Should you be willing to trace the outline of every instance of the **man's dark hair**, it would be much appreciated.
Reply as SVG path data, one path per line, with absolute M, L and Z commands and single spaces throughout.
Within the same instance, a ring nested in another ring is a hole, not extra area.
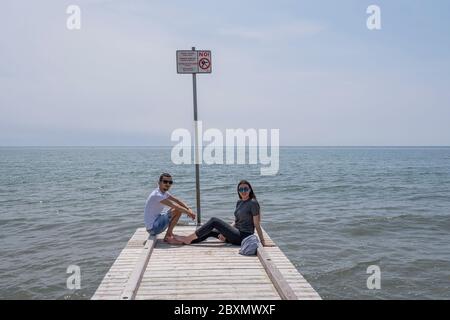
M 172 176 L 168 173 L 163 173 L 160 175 L 159 182 L 160 182 L 162 181 L 164 177 L 171 178 Z

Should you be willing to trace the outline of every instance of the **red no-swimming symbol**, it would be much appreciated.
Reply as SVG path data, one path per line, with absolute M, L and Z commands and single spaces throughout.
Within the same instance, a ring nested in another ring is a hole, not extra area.
M 210 66 L 210 60 L 207 58 L 203 58 L 199 60 L 199 67 L 204 70 L 208 69 Z

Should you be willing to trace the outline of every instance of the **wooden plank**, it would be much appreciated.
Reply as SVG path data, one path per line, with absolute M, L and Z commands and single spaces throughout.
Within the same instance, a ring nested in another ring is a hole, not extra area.
M 257 270 L 264 268 L 260 265 L 234 265 L 230 266 L 226 265 L 219 265 L 209 264 L 211 265 L 196 266 L 192 266 L 188 268 L 185 266 L 176 266 L 170 265 L 170 272 L 174 273 L 174 272 L 187 270 L 192 271 L 197 270 L 201 270 L 207 272 L 209 271 L 207 270 L 229 270 L 248 269 L 246 270 L 259 269 Z M 150 265 L 152 269 L 152 271 L 161 271 L 166 272 L 168 267 L 169 266 L 158 266 Z
M 150 236 L 148 240 L 147 240 L 143 249 L 141 255 L 134 268 L 131 274 L 121 295 L 121 300 L 130 300 L 134 299 L 139 286 L 140 281 L 141 281 L 149 260 L 156 242 L 155 236 Z
M 175 275 L 169 278 L 161 278 L 157 276 L 147 275 L 142 279 L 141 284 L 148 282 L 159 282 L 166 283 L 184 281 L 182 282 L 195 281 L 212 281 L 216 280 L 219 281 L 223 280 L 234 281 L 240 281 L 241 279 L 232 278 L 228 275 L 214 276 L 204 275 L 184 277 L 179 276 Z M 266 274 L 261 274 L 259 275 L 248 275 L 244 278 L 249 281 L 256 280 L 263 281 L 267 281 L 268 277 Z
M 174 281 L 169 281 L 165 282 L 154 278 L 148 278 L 141 282 L 141 287 L 160 286 L 164 286 L 168 288 L 173 287 L 187 283 L 197 284 L 195 283 L 202 283 L 206 285 L 219 283 L 223 283 L 224 285 L 233 284 L 240 285 L 238 280 L 231 280 L 225 277 L 218 278 L 216 283 L 213 278 L 217 277 L 212 277 L 203 279 L 199 278 L 195 278 L 189 281 L 185 281 L 179 278 Z M 257 284 L 264 284 L 273 285 L 268 277 L 264 278 L 256 278 L 248 279 L 248 283 Z M 245 283 L 246 278 L 239 278 L 239 280 L 243 280 L 241 282 Z
M 135 298 L 138 300 L 179 300 L 177 299 L 186 300 L 280 300 L 280 297 L 277 295 L 266 295 L 254 293 L 248 295 L 240 293 L 239 295 L 226 293 L 222 294 L 209 294 L 199 294 L 188 296 L 180 294 L 173 294 L 159 295 L 161 294 L 153 295 L 141 295 Z
M 256 269 L 251 271 L 244 269 L 233 270 L 229 273 L 228 270 L 210 270 L 207 274 L 201 270 L 196 270 L 192 271 L 188 270 L 184 270 L 176 272 L 165 272 L 161 271 L 157 273 L 153 273 L 153 276 L 156 276 L 164 278 L 168 278 L 174 276 L 178 276 L 185 277 L 206 275 L 211 276 L 220 276 L 225 274 L 231 277 L 242 277 L 250 275 L 266 275 L 266 271 L 262 268 L 260 269 Z M 142 278 L 145 279 L 147 271 Z
M 268 292 L 272 293 L 277 294 L 277 292 L 270 283 L 262 283 L 249 285 L 241 284 L 232 284 L 217 286 L 218 285 L 204 286 L 199 284 L 195 285 L 191 283 L 180 283 L 172 287 L 162 286 L 157 287 L 155 286 L 141 287 L 140 290 L 144 291 L 149 290 L 152 294 L 158 292 L 166 292 L 170 293 L 185 292 L 189 292 L 193 294 L 197 293 L 206 292 L 229 292 L 240 293 L 244 290 L 251 291 L 256 290 L 259 292 Z M 141 292 L 140 294 L 146 294 Z
M 236 300 L 241 299 L 253 300 L 266 299 L 321 299 L 317 293 L 303 277 L 291 262 L 278 247 L 265 247 L 257 252 L 264 250 L 266 254 L 265 258 L 263 253 L 253 257 L 247 257 L 239 255 L 239 247 L 224 243 L 212 238 L 200 244 L 185 246 L 176 246 L 168 244 L 162 241 L 163 233 L 154 238 L 153 247 L 147 258 L 142 247 L 147 235 L 145 228 L 138 228 L 106 275 L 92 299 L 187 299 L 191 300 L 204 299 Z M 195 230 L 195 226 L 176 226 L 176 234 L 186 235 L 191 233 Z M 267 233 L 263 230 L 267 243 L 275 245 Z M 264 262 L 268 262 L 272 267 L 267 267 Z
M 134 266 L 138 259 L 143 246 L 143 241 L 147 239 L 147 235 L 139 227 L 135 232 L 106 274 L 95 293 L 90 299 L 110 299 L 119 300 L 122 292 L 125 287 Z M 115 289 L 120 288 L 120 292 L 116 291 L 112 291 L 112 285 Z M 130 245 L 134 246 L 138 244 L 140 241 L 140 247 L 130 247 Z
M 283 276 L 271 259 L 260 243 L 257 250 L 257 255 L 265 269 L 272 282 L 280 295 L 281 298 L 285 300 L 298 300 L 298 298 L 293 290 L 289 285 L 289 284 L 283 277 Z

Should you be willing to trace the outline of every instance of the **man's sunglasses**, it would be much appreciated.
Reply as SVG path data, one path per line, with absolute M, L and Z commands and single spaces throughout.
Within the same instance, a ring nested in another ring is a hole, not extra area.
M 173 181 L 171 180 L 162 180 L 162 183 L 167 184 L 168 184 L 172 185 L 173 183 Z
M 251 190 L 249 188 L 245 187 L 244 188 L 240 188 L 237 190 L 241 193 L 248 192 Z

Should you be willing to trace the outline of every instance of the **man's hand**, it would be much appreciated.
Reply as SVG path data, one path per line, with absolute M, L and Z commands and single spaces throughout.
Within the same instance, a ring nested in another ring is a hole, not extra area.
M 195 212 L 193 212 L 193 210 L 189 208 L 187 214 L 192 220 L 195 220 L 196 216 Z
M 219 234 L 218 237 L 219 240 L 223 242 L 227 241 L 226 240 L 226 238 L 221 234 Z

